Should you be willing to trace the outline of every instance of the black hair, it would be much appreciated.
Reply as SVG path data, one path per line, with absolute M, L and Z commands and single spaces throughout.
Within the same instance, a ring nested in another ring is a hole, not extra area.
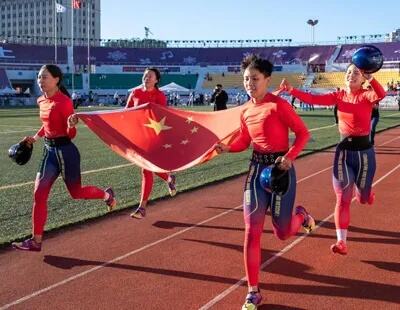
M 50 73 L 53 78 L 59 78 L 57 85 L 60 91 L 70 98 L 71 98 L 71 96 L 66 88 L 63 84 L 63 74 L 61 70 L 57 65 L 51 64 L 45 64 L 47 65 L 43 65 L 40 70 L 46 70 Z
M 273 65 L 269 60 L 265 59 L 258 55 L 254 54 L 247 55 L 249 56 L 244 57 L 241 63 L 241 67 L 243 71 L 247 69 L 247 68 L 256 69 L 266 76 L 267 77 L 271 76 L 273 69 Z
M 216 84 L 216 87 L 222 88 L 223 87 L 222 84 Z
M 160 72 L 157 68 L 153 67 L 148 67 L 144 70 L 147 71 L 151 71 L 155 73 L 156 77 L 158 82 L 155 84 L 155 88 L 157 88 L 158 90 L 160 79 L 161 81 L 161 76 Z

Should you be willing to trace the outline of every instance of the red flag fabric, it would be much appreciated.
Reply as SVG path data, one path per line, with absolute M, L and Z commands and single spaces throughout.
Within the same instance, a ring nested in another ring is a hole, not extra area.
M 156 172 L 166 172 L 183 170 L 208 160 L 217 155 L 213 148 L 217 142 L 230 143 L 239 132 L 240 128 L 240 114 L 244 106 L 216 112 L 200 112 L 180 110 L 172 108 L 167 108 L 156 104 L 148 103 L 134 108 L 109 111 L 83 112 L 77 113 L 78 117 L 102 140 L 115 152 L 128 160 L 145 169 Z
M 81 1 L 82 0 L 73 0 L 72 3 L 72 8 L 75 9 L 80 9 L 82 4 Z

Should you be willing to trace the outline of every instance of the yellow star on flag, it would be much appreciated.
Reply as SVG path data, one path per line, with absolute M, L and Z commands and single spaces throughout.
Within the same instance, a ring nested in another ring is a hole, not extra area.
M 155 132 L 158 136 L 160 132 L 166 130 L 171 129 L 172 127 L 165 125 L 165 121 L 166 117 L 164 117 L 158 122 L 150 118 L 149 119 L 150 123 L 146 124 L 143 125 L 145 126 L 154 129 Z
M 192 121 L 193 123 L 193 118 L 194 117 L 191 116 L 187 117 L 186 122 L 186 123 L 191 124 Z

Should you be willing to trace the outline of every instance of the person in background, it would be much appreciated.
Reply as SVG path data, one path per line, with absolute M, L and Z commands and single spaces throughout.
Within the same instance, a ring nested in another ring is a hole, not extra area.
M 75 137 L 77 131 L 75 126 L 78 121 L 74 112 L 72 100 L 68 92 L 65 88 L 62 83 L 63 74 L 59 67 L 50 63 L 41 67 L 37 79 L 38 84 L 43 95 L 39 97 L 37 101 L 40 111 L 40 118 L 43 124 L 35 136 L 28 136 L 23 139 L 25 143 L 32 144 L 42 137 L 44 138 L 44 151 L 39 171 L 36 176 L 34 194 L 34 201 L 32 211 L 32 221 L 33 227 L 32 238 L 19 242 L 12 243 L 14 249 L 30 251 L 41 251 L 42 240 L 44 229 L 47 219 L 47 204 L 48 198 L 51 188 L 57 177 L 61 174 L 70 194 L 73 199 L 104 199 L 109 211 L 115 207 L 116 201 L 114 193 L 111 187 L 104 190 L 94 186 L 82 186 L 81 181 L 80 158 L 80 154 L 77 148 L 71 140 Z
M 298 109 L 297 108 L 295 105 L 296 97 L 292 96 L 291 97 L 291 105 L 294 109 Z
M 248 284 L 248 292 L 242 309 L 256 309 L 263 299 L 259 289 L 259 271 L 261 260 L 261 237 L 267 210 L 270 206 L 274 233 L 279 239 L 284 240 L 297 233 L 301 225 L 309 233 L 315 226 L 315 221 L 303 206 L 297 206 L 293 214 L 293 209 L 296 192 L 296 175 L 293 162 L 306 144 L 310 136 L 304 123 L 287 101 L 266 91 L 270 82 L 273 65 L 267 60 L 255 55 L 249 55 L 243 59 L 242 63 L 244 87 L 250 98 L 240 117 L 240 134 L 229 146 L 222 143 L 216 144 L 215 149 L 218 153 L 245 151 L 252 143 L 253 153 L 245 185 L 243 204 L 243 211 L 245 226 L 244 257 L 246 273 Z M 276 164 L 281 171 L 287 171 L 288 177 L 288 188 L 285 193 L 279 194 L 266 191 L 261 185 L 259 179 L 264 168 Z M 293 145 L 289 147 L 289 130 L 293 131 L 296 137 Z
M 338 123 L 338 116 L 337 109 L 337 105 L 334 105 L 333 110 L 335 121 L 336 126 Z M 336 90 L 338 92 L 340 92 L 340 87 L 337 87 Z
M 211 97 L 211 103 L 214 103 L 214 111 L 224 110 L 227 109 L 228 95 L 224 89 L 223 91 L 223 88 L 221 84 L 217 84 Z
M 113 96 L 114 101 L 113 104 L 115 105 L 119 105 L 119 100 L 120 100 L 118 92 L 115 92 Z
M 376 128 L 379 121 L 380 116 L 379 109 L 379 101 L 374 103 L 371 115 L 371 126 L 370 137 L 370 141 L 372 145 L 375 145 L 375 140 Z M 372 90 L 372 88 L 369 84 L 368 89 L 368 90 Z
M 336 194 L 336 202 L 334 214 L 337 242 L 331 245 L 331 252 L 343 255 L 348 254 L 347 239 L 347 234 L 350 221 L 350 206 L 353 196 L 354 185 L 356 189 L 356 199 L 362 204 L 373 204 L 376 195 L 372 192 L 372 185 L 376 167 L 375 151 L 371 144 L 370 139 L 371 115 L 374 104 L 384 98 L 386 94 L 384 89 L 372 75 L 360 71 L 354 64 L 350 64 L 346 70 L 345 79 L 345 88 L 327 94 L 319 95 L 303 92 L 294 88 L 285 78 L 279 88 L 307 103 L 329 106 L 336 105 L 338 112 L 338 127 L 341 138 L 341 142 L 337 145 L 334 158 L 333 173 L 333 187 Z M 367 79 L 371 86 L 369 90 L 362 87 Z
M 126 108 L 135 107 L 149 102 L 165 106 L 167 106 L 167 99 L 163 92 L 158 89 L 158 85 L 160 81 L 161 75 L 158 69 L 153 67 L 149 67 L 144 71 L 142 79 L 143 84 L 141 88 L 138 88 L 132 91 L 127 100 Z M 142 183 L 140 203 L 131 214 L 132 218 L 140 219 L 146 216 L 146 209 L 153 186 L 153 172 L 142 168 Z M 167 183 L 169 192 L 172 197 L 176 195 L 176 179 L 175 175 L 166 173 L 154 173 L 161 178 Z

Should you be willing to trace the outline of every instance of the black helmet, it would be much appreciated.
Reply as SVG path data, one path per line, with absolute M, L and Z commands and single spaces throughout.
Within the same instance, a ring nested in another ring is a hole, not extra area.
M 11 146 L 8 151 L 8 154 L 11 159 L 19 165 L 23 165 L 27 163 L 30 159 L 32 154 L 33 146 L 32 144 L 29 144 L 25 142 L 21 142 Z
M 279 195 L 283 195 L 287 192 L 289 185 L 289 175 L 288 171 L 283 170 L 279 169 L 277 165 L 274 164 L 263 169 L 259 177 L 260 184 L 265 190 L 269 192 L 273 192 Z

